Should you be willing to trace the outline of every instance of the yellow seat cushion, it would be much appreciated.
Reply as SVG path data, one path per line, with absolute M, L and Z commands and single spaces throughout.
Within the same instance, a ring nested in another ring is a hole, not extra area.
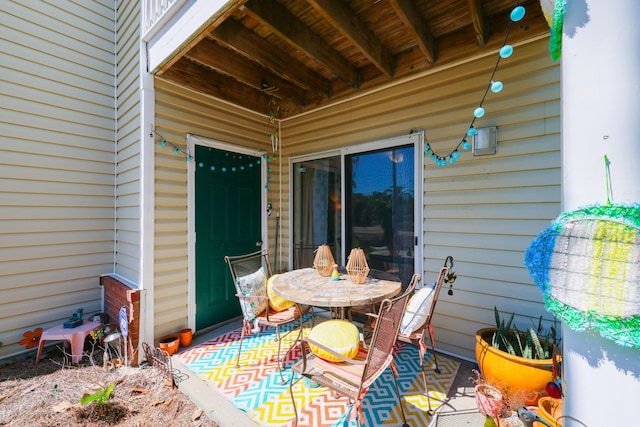
M 272 283 L 275 277 L 279 276 L 279 274 L 274 274 L 268 279 L 267 284 L 267 294 L 269 302 L 271 309 L 277 312 L 283 311 L 293 306 L 294 302 L 283 298 L 275 294 L 272 289 Z
M 328 320 L 313 327 L 309 335 L 310 339 L 319 343 L 348 358 L 352 358 L 357 355 L 359 348 L 360 336 L 358 328 L 353 324 L 344 320 Z M 310 344 L 310 348 L 313 353 L 319 357 L 331 361 L 340 361 L 340 359 L 329 353 L 317 347 Z

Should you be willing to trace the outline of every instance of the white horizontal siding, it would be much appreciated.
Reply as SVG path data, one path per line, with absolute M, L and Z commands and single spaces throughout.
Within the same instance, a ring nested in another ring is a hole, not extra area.
M 0 358 L 22 352 L 25 348 L 18 344 L 24 332 L 61 323 L 79 308 L 90 314 L 101 310 L 100 275 L 112 271 L 114 223 L 113 161 L 114 157 L 114 77 L 113 2 L 106 1 L 90 3 L 4 0 L 1 5 L 2 13 L 0 88 L 0 152 L 0 302 Z

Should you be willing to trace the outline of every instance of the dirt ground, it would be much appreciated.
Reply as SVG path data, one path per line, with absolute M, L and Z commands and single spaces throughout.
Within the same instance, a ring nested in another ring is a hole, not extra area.
M 0 361 L 0 426 L 160 426 L 164 425 L 214 427 L 219 425 L 212 421 L 180 391 L 165 384 L 164 379 L 154 367 L 106 367 L 99 361 L 86 357 L 78 364 L 70 364 L 61 349 L 50 349 L 36 365 L 35 354 L 11 361 Z M 83 396 L 92 402 L 84 404 L 79 403 Z M 112 391 L 108 393 L 109 385 L 113 385 Z

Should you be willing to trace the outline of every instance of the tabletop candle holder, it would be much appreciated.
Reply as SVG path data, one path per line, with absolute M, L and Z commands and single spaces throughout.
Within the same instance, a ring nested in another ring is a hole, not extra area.
M 346 267 L 347 273 L 352 283 L 357 284 L 363 284 L 370 270 L 366 260 L 366 256 L 363 249 L 359 248 L 355 248 L 351 250 Z
M 327 245 L 320 245 L 317 249 L 313 264 L 314 267 L 320 276 L 324 276 L 327 277 L 331 275 L 332 271 L 332 267 L 335 263 L 334 259 L 329 246 Z

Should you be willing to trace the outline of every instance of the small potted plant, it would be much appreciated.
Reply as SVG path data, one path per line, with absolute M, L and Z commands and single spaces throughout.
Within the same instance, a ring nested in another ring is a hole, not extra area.
M 547 384 L 554 381 L 553 360 L 553 355 L 557 348 L 558 342 L 555 325 L 551 326 L 548 330 L 544 330 L 541 316 L 536 328 L 530 327 L 526 330 L 519 330 L 513 322 L 515 314 L 512 314 L 508 321 L 501 319 L 498 309 L 494 307 L 496 322 L 496 327 L 479 329 L 476 333 L 476 358 L 482 375 L 487 383 L 497 388 L 504 394 L 509 396 L 510 401 L 518 405 L 535 405 L 539 397 L 543 395 Z

